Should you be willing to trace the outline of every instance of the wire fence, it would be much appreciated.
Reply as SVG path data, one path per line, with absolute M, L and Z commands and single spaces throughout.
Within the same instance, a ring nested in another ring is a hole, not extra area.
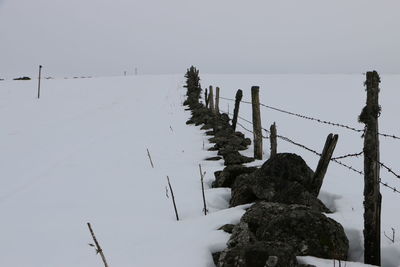
M 360 175 L 364 175 L 364 172 L 357 169 L 352 166 L 339 160 L 349 158 L 355 157 L 357 158 L 365 153 L 362 151 L 357 153 L 351 153 L 344 155 L 336 157 L 331 158 L 331 161 L 351 171 Z M 277 138 L 296 146 L 301 148 L 319 157 L 321 157 L 322 154 L 311 148 L 305 145 L 291 139 L 285 136 L 277 135 Z M 400 193 L 400 191 L 395 187 L 390 185 L 386 182 L 382 182 L 381 178 L 379 178 L 379 183 L 383 186 L 391 190 L 395 193 Z M 390 168 L 383 163 L 382 162 L 378 162 L 379 165 L 385 169 L 390 173 L 396 177 L 400 179 L 400 175 L 395 172 Z M 238 120 L 239 119 L 253 126 L 253 122 L 245 118 L 238 116 Z M 239 126 L 248 132 L 254 134 L 254 132 L 241 124 L 242 123 L 236 122 Z M 270 130 L 263 128 L 261 129 L 270 135 Z M 353 127 L 347 127 L 344 125 L 340 126 L 341 127 L 345 126 L 346 129 L 351 129 Z M 268 135 L 262 137 L 265 139 L 268 139 Z M 333 126 L 333 123 L 327 123 Z M 244 101 L 246 103 L 252 103 Z M 227 112 L 223 111 L 229 115 Z M 359 131 L 355 129 L 357 132 Z M 227 98 L 222 98 L 225 99 Z M 341 124 L 336 124 L 339 125 Z
M 313 117 L 293 112 L 285 110 L 281 108 L 279 108 L 264 104 L 265 103 L 260 103 L 260 106 L 262 106 L 266 108 L 286 114 L 300 118 L 310 120 L 319 123 L 333 126 L 343 128 L 359 133 L 364 133 L 366 129 L 358 129 L 354 127 L 340 123 L 334 122 Z M 378 133 L 379 136 L 400 140 L 400 137 L 393 134 L 382 133 Z M 228 101 L 235 102 L 235 99 L 220 96 L 220 98 Z M 253 104 L 251 102 L 243 100 L 241 100 L 241 103 L 249 104 Z

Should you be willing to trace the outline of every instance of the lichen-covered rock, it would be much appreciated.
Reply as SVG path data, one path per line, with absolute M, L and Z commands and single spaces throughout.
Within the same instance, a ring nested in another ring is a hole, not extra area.
M 219 267 L 296 267 L 298 266 L 295 254 L 293 248 L 281 242 L 267 242 L 257 241 L 257 242 L 246 244 L 228 249 L 220 253 L 217 265 Z
M 254 159 L 252 158 L 241 155 L 239 152 L 235 151 L 226 155 L 224 155 L 224 164 L 225 166 L 232 165 L 236 165 L 240 164 L 247 163 L 254 161 Z
M 258 241 L 273 242 L 280 241 L 293 247 L 297 256 L 306 255 L 319 257 L 346 260 L 349 246 L 348 240 L 341 225 L 335 221 L 316 211 L 301 205 L 289 205 L 267 202 L 258 202 L 250 208 L 246 212 L 238 226 L 234 228 L 232 236 L 227 246 L 232 246 L 236 243 L 243 244 L 247 238 L 251 244 L 252 240 Z
M 270 202 L 277 202 L 287 204 L 298 204 L 308 206 L 315 210 L 323 212 L 330 212 L 328 208 L 312 193 L 313 189 L 312 181 L 313 177 L 313 171 L 307 165 L 302 158 L 294 154 L 283 153 L 285 154 L 279 154 L 265 162 L 261 168 L 249 174 L 243 174 L 236 177 L 232 187 L 232 196 L 230 202 L 230 206 L 235 206 L 253 202 L 260 200 L 264 200 Z
M 295 154 L 291 153 L 280 153 L 265 162 L 260 169 L 260 175 L 265 176 L 272 176 L 286 180 L 291 181 L 295 181 L 299 183 L 312 192 L 312 181 L 314 173 L 311 169 L 301 157 Z
M 253 172 L 257 170 L 257 167 L 248 167 L 241 165 L 230 165 L 226 167 L 221 171 L 219 171 L 215 172 L 215 178 L 216 178 L 212 185 L 212 187 L 216 188 L 217 187 L 231 187 L 235 181 L 235 180 L 239 175 L 244 174 L 248 174 Z

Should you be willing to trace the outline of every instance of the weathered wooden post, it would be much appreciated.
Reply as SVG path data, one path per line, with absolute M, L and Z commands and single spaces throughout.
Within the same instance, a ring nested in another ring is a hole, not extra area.
M 207 208 L 205 195 L 204 184 L 204 178 L 205 172 L 203 173 L 202 169 L 200 164 L 199 163 L 199 168 L 201 181 L 202 191 L 203 205 L 203 209 L 204 215 L 207 215 L 208 210 Z
M 364 260 L 366 264 L 381 265 L 381 250 L 380 246 L 381 242 L 381 206 L 382 198 L 380 192 L 379 182 L 380 177 L 379 152 L 378 118 L 380 114 L 379 97 L 379 87 L 380 79 L 379 74 L 375 71 L 367 72 L 365 85 L 366 85 L 367 96 L 366 105 L 363 109 L 359 117 L 359 121 L 365 124 L 366 128 L 364 135 L 364 216 Z
M 257 159 L 262 159 L 262 155 L 263 151 L 262 146 L 262 134 L 261 117 L 260 112 L 259 91 L 259 87 L 254 85 L 251 89 L 252 99 L 252 115 L 253 125 L 254 147 L 254 158 Z
M 242 99 L 243 93 L 241 89 L 238 89 L 238 90 L 235 97 L 235 104 L 233 116 L 232 122 L 232 126 L 235 132 L 236 129 L 236 127 L 239 111 L 239 109 L 240 103 Z
M 208 99 L 209 101 L 208 96 L 208 92 L 206 87 L 205 92 L 205 105 L 207 109 L 208 107 Z
M 216 87 L 216 91 L 215 102 L 215 113 L 218 114 L 219 114 L 219 102 L 220 88 L 218 87 Z
M 177 208 L 174 195 L 171 183 L 170 182 L 169 176 L 167 176 L 167 180 L 170 192 L 171 192 L 172 199 L 175 213 L 176 217 L 176 220 L 179 221 L 179 217 Z
M 100 246 L 99 242 L 98 242 L 93 230 L 90 223 L 88 221 L 87 225 L 89 229 L 91 235 L 95 244 L 88 244 L 96 248 L 96 254 L 100 254 L 101 257 L 105 267 L 108 267 L 108 263 L 107 262 L 103 251 L 101 247 Z
M 38 99 L 40 99 L 40 94 L 41 80 L 41 75 L 42 65 L 39 65 L 39 69 L 38 84 Z
M 321 156 L 316 169 L 314 173 L 312 184 L 314 189 L 313 192 L 315 196 L 318 196 L 326 173 L 335 148 L 338 140 L 338 135 L 329 134 L 327 137 Z
M 213 88 L 211 85 L 209 88 L 209 103 L 210 109 L 212 113 L 215 113 L 214 98 L 213 92 Z
M 277 153 L 277 135 L 276 124 L 275 122 L 271 125 L 270 130 L 270 158 L 274 157 Z

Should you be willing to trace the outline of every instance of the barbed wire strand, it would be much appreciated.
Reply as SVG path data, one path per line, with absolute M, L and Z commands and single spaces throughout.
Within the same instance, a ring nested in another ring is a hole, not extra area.
M 338 123 L 328 121 L 308 116 L 297 113 L 292 112 L 271 106 L 261 103 L 260 104 L 260 105 L 266 108 L 274 110 L 283 113 L 301 118 L 306 119 L 320 123 L 343 128 L 354 131 L 355 132 L 364 132 L 364 129 L 357 129 L 353 127 L 346 125 Z M 219 97 L 222 99 L 231 101 L 235 101 L 236 100 L 224 97 Z M 242 100 L 241 102 L 244 103 L 248 104 L 252 104 L 251 102 Z
M 340 157 L 332 158 L 331 157 L 331 161 L 336 163 L 337 164 L 350 170 L 351 171 L 356 173 L 360 175 L 364 175 L 364 172 L 361 171 L 356 169 L 352 166 L 342 162 L 342 161 L 337 160 L 340 159 L 350 157 L 357 157 L 364 153 L 363 152 L 359 152 L 359 153 L 348 154 Z M 277 137 L 285 141 L 302 148 L 318 156 L 321 156 L 321 153 L 319 153 L 313 149 L 309 148 L 306 146 L 294 141 L 287 137 L 279 135 L 277 135 Z M 395 187 L 391 186 L 386 182 L 382 182 L 381 178 L 379 178 L 379 183 L 383 186 L 390 189 L 395 193 L 399 193 L 400 195 L 400 191 Z M 252 133 L 254 132 L 244 127 L 240 124 L 238 123 L 241 127 Z M 251 124 L 252 124 L 249 120 L 239 117 L 241 119 Z M 264 128 L 262 128 L 266 133 L 270 133 L 270 131 Z M 395 174 L 392 170 L 391 172 L 394 174 L 400 178 L 400 175 Z M 382 167 L 382 164 L 386 167 L 383 163 L 379 162 L 380 163 Z
M 278 108 L 264 104 L 265 103 L 260 103 L 261 106 L 283 113 L 301 118 L 310 120 L 315 121 L 319 123 L 343 128 L 354 131 L 355 132 L 364 132 L 364 129 L 357 129 L 353 127 L 339 123 L 333 122 L 328 121 L 304 115 L 297 113 L 292 112 L 279 108 Z M 400 137 L 393 134 L 382 133 L 378 133 L 378 135 L 388 138 L 392 138 L 400 141 Z M 235 102 L 235 100 L 230 98 L 223 97 L 219 97 L 222 99 Z M 252 104 L 251 102 L 247 101 L 241 100 L 242 103 L 248 104 Z
M 363 154 L 364 152 L 362 151 L 358 153 L 347 154 L 342 156 L 339 156 L 332 158 L 334 159 L 342 159 L 350 157 L 357 157 Z

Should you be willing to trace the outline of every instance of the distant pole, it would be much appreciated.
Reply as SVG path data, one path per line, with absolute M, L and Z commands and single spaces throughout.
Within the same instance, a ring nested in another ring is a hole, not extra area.
M 205 105 L 207 109 L 208 107 L 208 92 L 206 87 L 205 92 Z
M 135 68 L 135 75 L 138 75 L 138 68 Z
M 259 87 L 254 85 L 251 89 L 252 101 L 252 114 L 253 124 L 254 146 L 254 158 L 257 159 L 261 160 L 263 151 L 262 146 L 263 141 L 262 140 L 262 130 L 261 119 L 260 110 L 259 91 Z
M 219 111 L 219 102 L 220 88 L 218 87 L 216 87 L 216 91 L 215 102 L 215 113 L 217 114 L 221 113 Z
M 38 84 L 38 99 L 40 99 L 40 94 L 41 80 L 41 75 L 42 65 L 39 65 L 39 69 Z
M 213 114 L 215 114 L 214 98 L 213 91 L 213 87 L 211 86 L 209 86 L 209 103 L 210 109 Z

